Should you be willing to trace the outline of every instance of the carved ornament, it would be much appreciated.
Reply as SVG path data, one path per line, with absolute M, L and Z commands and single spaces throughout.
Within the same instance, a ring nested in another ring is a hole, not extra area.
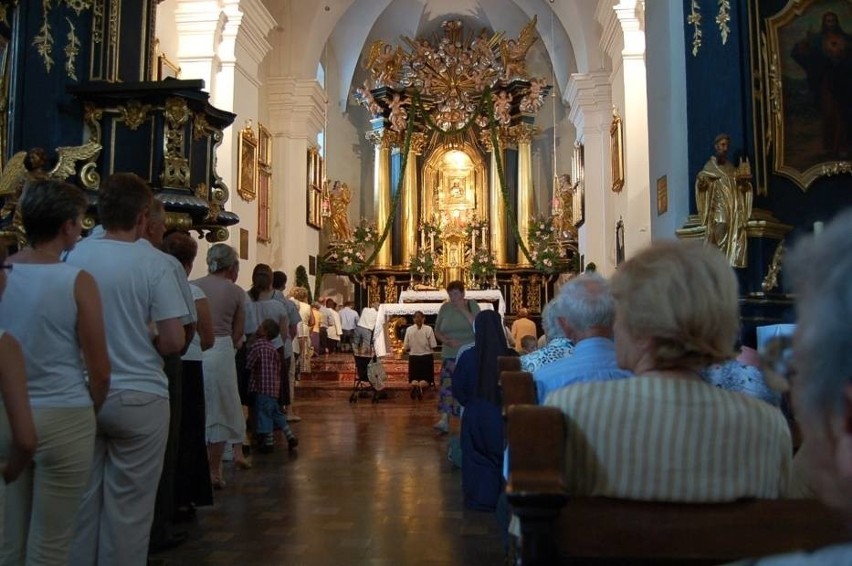
M 143 104 L 136 100 L 130 100 L 126 106 L 120 106 L 117 108 L 119 115 L 119 120 L 124 122 L 128 129 L 135 131 L 146 121 L 153 106 L 147 104 Z

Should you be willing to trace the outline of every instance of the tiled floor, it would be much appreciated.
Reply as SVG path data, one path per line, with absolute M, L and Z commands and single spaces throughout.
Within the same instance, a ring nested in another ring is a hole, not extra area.
M 437 436 L 431 426 L 436 418 L 434 393 L 417 403 L 398 391 L 374 405 L 366 398 L 351 406 L 344 392 L 330 393 L 328 397 L 303 401 L 296 408 L 303 420 L 293 426 L 300 441 L 297 457 L 289 457 L 284 448 L 271 455 L 254 455 L 254 469 L 235 471 L 231 463 L 226 469 L 227 488 L 217 493 L 215 507 L 199 509 L 197 523 L 190 526 L 190 540 L 178 548 L 155 556 L 157 562 L 168 566 L 204 564 L 281 565 L 361 565 L 503 564 L 503 555 L 494 515 L 465 510 L 461 503 L 460 472 L 447 461 L 447 438 Z

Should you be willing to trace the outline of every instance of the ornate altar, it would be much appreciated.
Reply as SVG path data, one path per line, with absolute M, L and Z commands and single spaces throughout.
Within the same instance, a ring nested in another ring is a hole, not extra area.
M 432 37 L 402 38 L 404 45 L 393 46 L 380 40 L 374 43 L 364 64 L 371 77 L 356 91 L 355 98 L 371 115 L 371 130 L 365 134 L 375 147 L 373 209 L 375 213 L 376 238 L 360 266 L 339 259 L 351 256 L 339 238 L 330 248 L 327 269 L 360 277 L 370 274 L 394 273 L 398 282 L 409 279 L 409 286 L 441 287 L 451 280 L 463 280 L 469 288 L 496 287 L 500 270 L 538 271 L 530 254 L 529 227 L 537 212 L 531 174 L 531 140 L 535 130 L 535 117 L 551 87 L 541 78 L 529 76 L 525 62 L 527 52 L 538 38 L 535 18 L 524 27 L 517 39 L 507 39 L 504 33 L 468 33 L 460 20 L 443 21 L 441 32 Z M 516 152 L 511 178 L 519 178 L 511 193 L 506 185 L 506 151 Z M 570 246 L 565 246 L 561 255 L 567 271 Z

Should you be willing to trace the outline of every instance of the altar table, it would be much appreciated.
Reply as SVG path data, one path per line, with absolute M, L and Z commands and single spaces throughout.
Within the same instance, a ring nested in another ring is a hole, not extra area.
M 399 303 L 439 303 L 446 302 L 449 298 L 446 290 L 423 291 L 403 290 L 399 296 Z M 465 297 L 479 302 L 483 301 L 498 302 L 498 313 L 503 317 L 506 311 L 506 304 L 502 292 L 496 289 L 488 290 L 465 290 Z
M 384 325 L 389 318 L 400 315 L 410 315 L 418 311 L 422 312 L 426 315 L 436 315 L 443 303 L 435 302 L 429 303 L 384 303 L 379 305 L 374 334 L 374 346 L 376 356 L 380 357 L 388 355 Z M 481 310 L 493 310 L 493 305 L 488 302 L 478 303 Z M 471 292 L 467 292 L 465 297 L 472 298 Z

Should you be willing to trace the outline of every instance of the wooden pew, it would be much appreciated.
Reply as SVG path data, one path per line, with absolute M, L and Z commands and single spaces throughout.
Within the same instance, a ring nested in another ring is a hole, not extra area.
M 520 519 L 523 537 L 522 560 L 523 565 L 554 564 L 717 564 L 740 559 L 816 548 L 850 540 L 850 533 L 840 519 L 818 502 L 810 500 L 752 500 L 718 504 L 658 503 L 591 497 L 570 497 L 566 495 L 564 472 L 564 416 L 558 408 L 525 405 L 509 406 L 507 437 L 511 454 L 507 498 Z

